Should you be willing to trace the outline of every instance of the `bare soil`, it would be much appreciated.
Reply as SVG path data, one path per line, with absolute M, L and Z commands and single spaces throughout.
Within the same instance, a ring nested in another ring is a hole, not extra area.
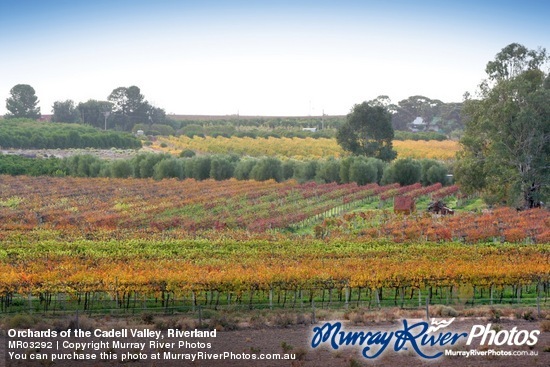
M 31 158 L 65 158 L 77 155 L 82 155 L 87 154 L 95 156 L 102 159 L 106 159 L 110 160 L 115 159 L 127 159 L 132 157 L 141 152 L 153 152 L 154 150 L 149 147 L 144 147 L 138 150 L 128 149 L 95 149 L 91 148 L 83 149 L 10 149 L 4 149 L 0 150 L 0 154 L 11 155 L 18 155 Z
M 150 348 L 149 343 L 150 338 L 128 338 L 122 341 L 139 342 L 146 342 L 145 352 L 149 356 L 141 360 L 121 361 L 122 355 L 128 352 L 139 353 L 138 349 L 101 350 L 117 353 L 117 360 L 53 361 L 49 360 L 35 361 L 26 360 L 10 361 L 6 355 L 7 342 L 2 342 L 0 348 L 0 356 L 6 356 L 0 360 L 0 367 L 4 361 L 7 366 L 117 366 L 126 365 L 134 367 L 165 366 L 260 366 L 265 367 L 285 366 L 289 367 L 312 366 L 348 367 L 361 366 L 443 366 L 447 367 L 494 366 L 524 367 L 531 366 L 550 366 L 550 332 L 542 330 L 538 337 L 538 343 L 533 347 L 519 346 L 486 347 L 478 344 L 466 346 L 464 341 L 451 347 L 441 347 L 435 351 L 447 349 L 466 351 L 473 349 L 484 351 L 491 349 L 506 351 L 535 351 L 538 356 L 503 356 L 441 357 L 435 360 L 424 360 L 411 350 L 393 351 L 392 343 L 383 355 L 373 360 L 368 360 L 361 356 L 361 347 L 348 346 L 335 350 L 329 347 L 320 347 L 313 350 L 310 346 L 313 327 L 322 325 L 326 321 L 320 321 L 315 325 L 305 324 L 286 327 L 266 326 L 256 327 L 246 326 L 237 330 L 219 330 L 215 338 L 164 338 L 163 342 L 178 342 L 184 340 L 189 343 L 204 343 L 195 345 L 191 348 L 170 348 L 164 347 Z M 176 353 L 191 353 L 200 351 L 210 353 L 220 353 L 229 352 L 240 355 L 245 354 L 259 356 L 266 353 L 282 354 L 287 353 L 296 354 L 298 359 L 281 361 L 269 360 L 260 361 L 237 359 L 187 361 L 183 360 L 153 360 L 150 355 L 169 351 Z M 502 319 L 497 323 L 493 323 L 493 330 L 511 330 L 515 327 L 519 330 L 540 330 L 548 327 L 548 321 L 528 321 L 520 319 Z M 381 331 L 402 329 L 402 320 L 369 322 L 356 325 L 349 321 L 338 320 L 343 323 L 345 330 Z M 470 332 L 473 325 L 485 325 L 490 322 L 485 318 L 457 318 L 449 328 L 450 332 Z M 112 320 L 112 324 L 106 323 L 93 326 L 104 330 L 124 328 L 120 321 Z M 88 342 L 92 340 L 118 340 L 97 338 L 58 338 L 58 340 L 68 340 L 72 342 Z M 159 325 L 141 325 L 125 326 L 131 328 L 156 330 Z M 27 350 L 26 355 L 38 352 L 48 353 L 47 349 Z M 76 349 L 64 349 L 63 353 L 72 353 Z M 422 320 L 406 319 L 411 323 Z M 162 330 L 163 335 L 167 335 L 167 330 Z M 210 347 L 205 347 L 206 343 L 211 343 Z

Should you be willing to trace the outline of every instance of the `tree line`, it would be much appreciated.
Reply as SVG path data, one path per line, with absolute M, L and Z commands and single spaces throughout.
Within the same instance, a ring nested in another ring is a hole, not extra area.
M 273 134 L 299 136 L 303 128 L 314 128 L 318 131 L 311 136 L 326 137 L 334 137 L 335 131 L 345 123 L 346 116 L 285 117 L 266 118 L 262 117 L 255 118 L 234 116 L 222 119 L 217 118 L 193 119 L 167 116 L 165 110 L 154 106 L 146 100 L 138 86 L 116 87 L 104 101 L 91 99 L 77 104 L 71 99 L 53 102 L 51 122 L 80 123 L 87 124 L 100 129 L 131 131 L 142 130 L 148 135 L 193 134 L 204 135 L 228 134 L 226 127 L 236 129 L 241 133 L 248 134 L 250 129 L 258 128 L 260 130 L 252 133 L 258 135 L 269 131 L 278 130 Z M 380 96 L 375 101 L 390 112 L 392 126 L 395 130 L 406 131 L 438 132 L 444 136 L 459 135 L 462 128 L 461 103 L 448 103 L 422 96 L 412 96 L 395 104 L 386 96 Z M 10 96 L 6 101 L 7 113 L 4 118 L 24 118 L 37 119 L 42 116 L 34 87 L 26 84 L 19 84 L 10 89 Z M 427 123 L 419 127 L 410 125 L 415 118 L 420 118 Z
M 51 122 L 81 123 L 93 126 L 100 129 L 111 130 L 131 131 L 135 124 L 139 123 L 152 124 L 164 124 L 167 120 L 164 109 L 154 106 L 146 100 L 139 87 L 135 86 L 128 87 L 118 87 L 111 92 L 105 102 L 91 99 L 86 102 L 81 102 L 77 106 L 73 100 L 55 101 L 52 107 L 53 116 Z M 8 111 L 4 118 L 22 118 L 37 119 L 41 117 L 40 107 L 38 107 L 38 98 L 33 87 L 26 84 L 19 84 L 10 89 L 10 96 L 6 100 L 6 107 Z

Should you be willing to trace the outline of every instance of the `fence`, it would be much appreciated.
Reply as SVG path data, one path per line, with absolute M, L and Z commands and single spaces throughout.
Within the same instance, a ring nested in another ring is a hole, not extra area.
M 69 294 L 65 293 L 32 295 L 12 294 L 9 298 L 2 296 L 0 314 L 29 313 L 50 314 L 54 315 L 79 312 L 83 314 L 118 314 L 163 313 L 167 314 L 196 312 L 200 310 L 231 311 L 244 312 L 252 310 L 293 310 L 320 309 L 343 310 L 355 308 L 378 309 L 393 307 L 404 309 L 418 310 L 431 305 L 474 307 L 485 305 L 491 306 L 528 307 L 536 308 L 537 314 L 541 315 L 541 309 L 550 309 L 550 283 L 533 283 L 535 284 L 503 287 L 453 287 L 427 287 L 423 288 L 405 287 L 366 289 L 345 287 L 338 289 L 273 289 L 265 291 L 252 290 L 240 292 L 196 291 L 181 294 L 177 297 L 171 292 L 156 293 L 154 296 L 132 292 L 122 294 L 103 291 Z

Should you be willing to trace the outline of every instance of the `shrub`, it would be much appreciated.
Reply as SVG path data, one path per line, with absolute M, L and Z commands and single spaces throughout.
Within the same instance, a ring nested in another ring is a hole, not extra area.
M 169 125 L 159 124 L 153 124 L 152 123 L 150 131 L 151 130 L 158 132 L 158 135 L 165 135 L 163 136 L 174 135 L 175 133 L 175 131 L 173 127 Z
M 67 174 L 71 176 L 82 177 L 96 177 L 100 174 L 101 165 L 103 164 L 102 160 L 97 157 L 87 154 L 83 155 L 77 155 L 63 159 L 63 168 Z
M 228 179 L 232 177 L 234 172 L 234 166 L 227 157 L 220 156 L 216 156 L 211 159 L 210 174 L 210 178 L 217 180 L 224 180 Z
M 364 185 L 368 183 L 372 183 L 377 181 L 377 167 L 373 164 L 369 164 L 364 160 L 360 160 L 356 159 L 350 166 L 349 173 L 349 181 L 355 182 L 359 185 Z
M 294 178 L 299 182 L 305 182 L 310 181 L 314 179 L 316 175 L 318 165 L 317 161 L 309 161 L 305 162 L 300 162 L 296 164 L 294 171 Z
M 334 182 L 340 182 L 340 162 L 332 158 L 328 160 L 320 163 L 317 171 L 316 178 L 320 181 L 325 183 Z
M 154 322 L 154 316 L 152 313 L 148 312 L 144 313 L 141 316 L 142 321 L 146 324 L 153 324 Z
M 185 178 L 184 165 L 182 161 L 175 158 L 171 158 L 169 159 L 165 159 L 161 160 L 154 166 L 154 170 L 153 177 L 158 180 L 166 178 L 178 178 L 180 179 Z
M 384 184 L 398 183 L 403 186 L 410 185 L 420 181 L 421 179 L 422 166 L 418 161 L 410 158 L 404 159 L 399 159 L 391 163 L 385 170 L 382 178 L 381 183 Z
M 281 347 L 284 353 L 289 353 L 293 348 L 293 346 L 289 344 L 285 341 L 284 340 L 281 344 Z
M 439 312 L 440 316 L 445 317 L 456 317 L 459 315 L 458 311 L 453 308 L 449 306 L 443 306 Z
M 255 165 L 256 165 L 257 161 L 256 159 L 248 158 L 247 159 L 243 159 L 238 162 L 235 168 L 234 173 L 234 177 L 239 180 L 246 180 L 250 179 L 250 173 Z
M 238 320 L 235 318 L 225 314 L 214 316 L 209 319 L 209 325 L 208 325 L 210 329 L 215 329 L 219 331 L 229 331 L 238 329 Z
M 340 161 L 340 181 L 343 183 L 348 183 L 350 182 L 349 173 L 350 167 L 353 162 L 353 158 L 351 157 L 346 157 Z
M 306 357 L 308 352 L 307 349 L 303 348 L 297 348 L 294 352 L 295 355 L 297 360 L 305 360 Z
M 133 175 L 133 168 L 129 161 L 127 160 L 116 160 L 118 161 L 113 161 L 110 166 L 110 171 L 111 175 L 110 176 L 114 178 L 127 178 Z
M 287 180 L 292 178 L 294 175 L 297 163 L 295 160 L 287 160 L 282 163 L 282 172 L 283 180 Z
M 158 162 L 164 158 L 169 158 L 169 155 L 149 153 L 145 153 L 143 154 L 139 154 L 131 159 L 131 163 L 133 167 L 134 173 L 134 177 L 139 178 L 146 178 L 153 177 L 154 171 L 154 167 Z
M 207 156 L 197 156 L 186 161 L 186 165 L 185 170 L 187 174 L 187 177 L 194 178 L 197 180 L 204 180 L 210 178 L 211 164 L 211 158 Z
M 282 181 L 282 167 L 281 162 L 278 158 L 268 157 L 260 160 L 255 164 L 250 173 L 250 178 L 259 181 L 263 181 L 273 179 L 279 182 Z
M 180 152 L 179 156 L 183 158 L 191 158 L 195 156 L 196 154 L 193 150 L 187 149 L 185 149 Z
M 23 329 L 32 328 L 38 323 L 39 319 L 32 315 L 26 314 L 18 314 L 6 319 L 6 324 L 7 328 L 14 329 Z

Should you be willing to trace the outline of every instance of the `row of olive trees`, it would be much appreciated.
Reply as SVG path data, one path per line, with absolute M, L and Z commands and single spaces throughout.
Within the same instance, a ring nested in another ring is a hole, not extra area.
M 418 182 L 428 185 L 438 182 L 446 185 L 448 169 L 443 163 L 429 159 L 415 160 L 410 158 L 397 160 L 389 164 L 375 158 L 349 157 L 337 159 L 302 161 L 288 160 L 283 161 L 273 157 L 255 158 L 241 158 L 235 155 L 194 156 L 187 158 L 180 158 L 165 154 L 142 153 L 130 159 L 108 161 L 89 155 L 79 155 L 61 160 L 57 173 L 81 177 L 148 178 L 160 179 L 169 178 L 205 180 L 206 179 L 223 180 L 234 178 L 241 180 L 256 180 L 261 181 L 270 180 L 281 181 L 294 179 L 299 182 L 316 181 L 322 183 L 336 182 L 341 183 L 355 182 L 360 185 L 371 183 L 387 184 L 396 183 L 407 185 Z

